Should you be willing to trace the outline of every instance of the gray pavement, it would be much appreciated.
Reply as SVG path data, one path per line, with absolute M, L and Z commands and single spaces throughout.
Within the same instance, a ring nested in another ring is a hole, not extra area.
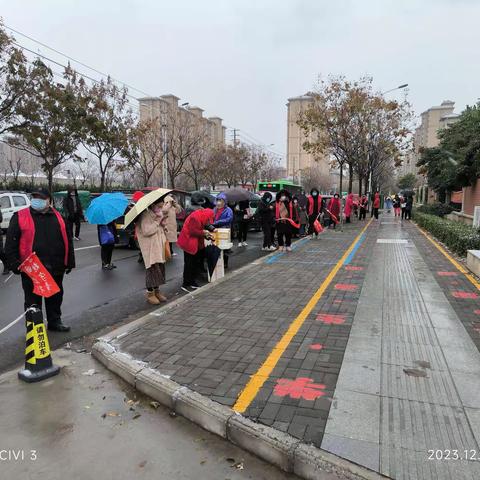
M 322 442 L 322 448 L 397 479 L 480 479 L 480 396 L 480 354 L 435 277 L 423 259 L 406 225 L 389 219 L 381 223 L 377 231 L 377 240 L 373 247 L 373 261 L 369 264 L 349 338 Z
M 5 480 L 63 480 L 67 478 L 74 480 L 130 480 L 134 479 L 157 480 L 245 480 L 293 480 L 297 478 L 281 471 L 222 439 L 205 431 L 179 416 L 172 417 L 167 409 L 157 404 L 151 405 L 151 400 L 141 395 L 93 360 L 90 355 L 63 349 L 53 352 L 55 362 L 63 367 L 59 376 L 37 384 L 25 384 L 19 381 L 14 370 L 0 376 L 0 397 L 4 406 L 0 413 L 0 479 Z
M 102 271 L 100 267 L 100 251 L 98 246 L 97 231 L 95 226 L 83 224 L 81 234 L 82 241 L 74 243 L 77 267 L 64 280 L 65 292 L 63 310 L 63 321 L 72 327 L 70 334 L 50 334 L 51 345 L 56 348 L 73 339 L 91 334 L 101 328 L 131 320 L 154 309 L 145 302 L 144 293 L 145 271 L 143 265 L 137 264 L 138 251 L 122 248 L 115 248 L 113 260 L 119 268 L 109 272 Z M 19 277 L 15 276 L 5 283 L 6 278 L 0 276 L 0 329 L 21 314 L 23 305 L 23 295 Z M 24 324 L 21 322 L 0 336 L 0 373 L 22 360 L 24 351 L 25 331 Z M 230 271 L 234 270 L 266 254 L 260 250 L 261 234 L 249 231 L 248 238 L 249 246 L 245 248 L 235 248 L 230 263 Z M 177 298 L 185 293 L 180 288 L 183 269 L 183 256 L 178 248 L 178 256 L 172 258 L 166 267 L 167 283 L 162 289 L 171 300 Z

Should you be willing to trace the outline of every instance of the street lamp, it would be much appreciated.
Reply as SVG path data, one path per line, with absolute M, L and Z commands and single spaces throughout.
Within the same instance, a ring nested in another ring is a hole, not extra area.
M 392 89 L 388 90 L 384 92 L 382 92 L 382 95 L 384 95 L 388 93 L 392 92 L 396 90 L 404 89 L 404 88 L 408 87 L 408 83 L 406 83 Z

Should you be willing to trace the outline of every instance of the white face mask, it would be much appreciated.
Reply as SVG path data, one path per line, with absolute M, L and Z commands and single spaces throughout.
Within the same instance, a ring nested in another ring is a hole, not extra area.
M 285 201 L 286 200 L 286 196 L 281 196 L 280 199 L 281 201 Z

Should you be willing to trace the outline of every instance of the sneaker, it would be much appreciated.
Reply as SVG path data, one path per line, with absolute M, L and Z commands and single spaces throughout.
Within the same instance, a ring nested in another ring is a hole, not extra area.
M 248 243 L 247 242 L 243 242 L 243 246 L 246 246 L 244 247 L 248 246 Z
M 192 293 L 194 289 L 191 289 L 193 288 L 187 285 L 183 285 L 182 284 L 181 289 L 184 291 L 188 293 Z
M 118 267 L 112 263 L 109 265 L 109 268 L 110 270 L 115 269 Z
M 291 252 L 292 250 L 293 249 L 289 246 L 287 246 L 286 249 L 287 252 Z
M 79 237 L 74 236 L 73 238 L 75 241 L 79 241 L 82 239 Z
M 193 289 L 197 289 L 201 287 L 195 282 L 193 282 L 188 286 Z
M 279 246 L 278 249 L 280 252 L 284 251 L 284 247 L 283 246 Z
M 269 247 L 264 247 L 260 250 L 265 251 L 269 251 L 270 250 Z
M 243 242 L 239 242 L 238 244 L 238 248 L 242 247 L 243 246 Z
M 276 251 L 277 249 L 277 247 L 276 247 L 272 245 L 272 246 L 269 247 L 269 250 L 272 251 Z
M 9 270 L 5 268 L 6 269 L 4 269 L 2 274 L 4 275 L 8 275 L 10 274 L 10 270 Z

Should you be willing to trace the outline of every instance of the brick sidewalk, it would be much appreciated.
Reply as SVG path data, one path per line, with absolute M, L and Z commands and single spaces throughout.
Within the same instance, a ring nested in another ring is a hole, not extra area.
M 463 375 L 472 375 L 473 399 L 480 380 L 471 371 L 461 372 L 447 362 L 436 362 L 444 353 L 445 345 L 435 339 L 444 332 L 432 323 L 432 313 L 456 332 L 455 348 L 467 347 L 469 355 L 457 359 L 466 361 L 470 370 L 480 367 L 477 349 L 463 328 L 461 318 L 473 340 L 478 342 L 480 336 L 472 320 L 480 317 L 480 303 L 462 275 L 438 273 L 455 270 L 412 224 L 395 222 L 392 216 L 382 215 L 381 222 L 372 222 L 363 235 L 359 235 L 365 224 L 357 223 L 345 226 L 344 231 L 325 231 L 319 240 L 304 239 L 297 242 L 292 253 L 278 253 L 257 261 L 247 269 L 193 295 L 186 301 L 168 310 L 155 311 L 147 321 L 115 342 L 115 347 L 182 385 L 241 412 L 247 417 L 395 478 L 440 478 L 454 466 L 442 470 L 444 462 L 424 463 L 425 453 L 412 440 L 420 433 L 405 426 L 405 402 L 416 402 L 415 415 L 428 416 L 419 423 L 425 428 L 423 448 L 465 448 L 478 450 L 476 436 L 480 431 L 475 400 L 445 395 L 446 384 Z M 472 473 L 478 466 L 472 462 L 458 461 L 458 478 L 480 478 Z M 439 443 L 438 424 L 453 432 Z M 458 282 L 455 287 L 472 295 L 453 295 L 451 282 Z M 296 324 L 301 326 L 286 341 L 284 336 Z M 349 256 L 344 255 L 356 238 L 358 242 Z

